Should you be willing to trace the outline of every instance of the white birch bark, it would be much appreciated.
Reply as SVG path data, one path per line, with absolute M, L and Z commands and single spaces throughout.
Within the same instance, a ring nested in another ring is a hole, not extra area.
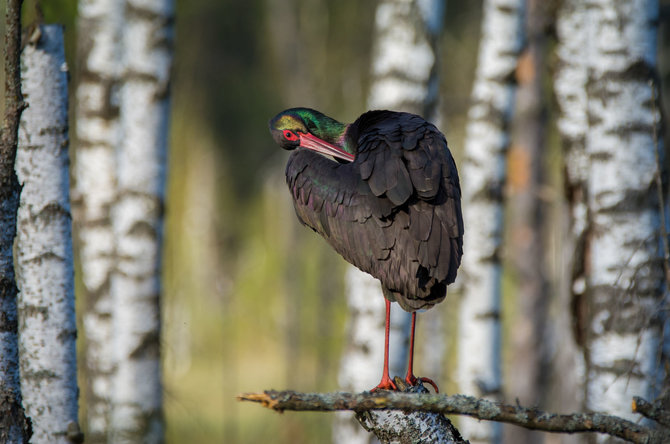
M 349 335 L 346 342 L 346 348 L 341 360 L 338 382 L 341 389 L 353 392 L 369 390 L 376 385 L 381 377 L 381 365 L 384 351 L 385 305 L 378 280 L 352 266 L 347 266 L 345 278 L 345 287 L 348 309 L 348 318 L 345 329 Z M 375 442 L 374 436 L 362 428 L 351 412 L 336 412 L 333 428 L 333 442 L 342 444 L 349 443 L 353 444 Z M 392 325 L 395 335 L 399 334 L 397 325 Z M 397 346 L 396 342 L 390 340 L 391 343 Z
M 559 54 L 572 55 L 578 62 L 564 68 L 560 74 L 572 73 L 571 84 L 566 79 L 556 87 L 557 97 L 561 98 L 563 124 L 559 128 L 569 149 L 573 140 L 578 139 L 583 147 L 578 157 L 566 152 L 566 162 L 574 161 L 578 166 L 568 166 L 568 181 L 572 170 L 579 169 L 583 199 L 573 211 L 573 225 L 583 226 L 584 247 L 580 252 L 585 277 L 572 287 L 584 294 L 582 327 L 585 367 L 585 408 L 592 411 L 602 411 L 635 420 L 629 408 L 631 398 L 635 395 L 651 399 L 660 388 L 654 385 L 661 377 L 658 359 L 662 333 L 662 322 L 657 313 L 663 294 L 663 274 L 659 237 L 662 220 L 654 179 L 656 167 L 653 127 L 659 124 L 650 104 L 655 98 L 649 83 L 656 65 L 656 29 L 658 18 L 658 2 L 654 0 L 632 0 L 621 2 L 598 0 L 586 6 L 572 2 L 563 7 L 559 23 Z M 583 32 L 574 33 L 576 25 L 587 24 L 580 28 Z M 607 441 L 607 437 L 598 437 L 600 442 Z
M 115 367 L 112 345 L 112 304 L 110 284 L 115 264 L 115 244 L 111 220 L 111 209 L 116 198 L 116 173 L 115 150 L 120 141 L 119 120 L 120 33 L 123 20 L 123 0 L 83 0 L 78 3 L 78 48 L 79 68 L 75 110 L 77 126 L 75 175 L 76 195 L 75 219 L 79 243 L 79 253 L 86 308 L 83 318 L 86 343 L 87 386 L 85 392 L 87 411 L 87 441 L 93 443 L 107 442 L 107 435 L 113 371 Z
M 566 174 L 566 185 L 570 191 L 571 213 L 572 217 L 571 230 L 576 242 L 581 242 L 586 228 L 586 217 L 585 184 L 588 172 L 588 160 L 585 149 L 586 136 L 588 131 L 587 100 L 586 86 L 588 71 L 587 49 L 588 37 L 586 29 L 590 27 L 586 4 L 578 0 L 566 0 L 558 14 L 556 26 L 559 42 L 556 52 L 560 62 L 554 79 L 554 88 L 561 112 L 557 124 L 563 140 Z M 583 266 L 576 264 L 578 270 L 573 278 L 574 286 L 583 288 Z M 577 287 L 572 291 L 578 291 Z
M 388 109 L 416 113 L 431 121 L 436 117 L 437 109 L 439 79 L 437 74 L 438 64 L 436 49 L 438 36 L 441 34 L 446 4 L 443 0 L 382 0 L 377 7 L 375 19 L 375 42 L 373 50 L 372 79 L 368 101 L 368 109 Z
M 168 91 L 172 53 L 173 2 L 169 0 L 127 0 L 125 6 L 125 27 L 122 39 L 124 57 L 120 103 L 120 122 L 122 138 L 117 154 L 118 199 L 112 210 L 114 235 L 117 240 L 118 265 L 112 280 L 114 346 L 118 363 L 114 381 L 111 418 L 112 438 L 113 442 L 140 442 L 155 443 L 163 441 L 162 394 L 160 363 L 160 277 L 169 111 Z
M 459 388 L 462 393 L 497 400 L 501 395 L 501 339 L 500 316 L 501 281 L 501 246 L 503 227 L 503 187 L 505 180 L 505 153 L 509 143 L 508 125 L 514 106 L 514 87 L 512 81 L 523 39 L 524 2 L 520 0 L 489 0 L 484 3 L 483 19 L 477 67 L 467 125 L 464 161 L 461 168 L 466 234 L 464 241 L 464 255 L 461 273 L 463 293 L 460 312 L 458 370 Z M 500 441 L 502 428 L 498 423 L 485 423 L 469 418 L 461 418 L 459 423 L 464 437 L 474 443 Z
M 76 332 L 73 261 L 69 191 L 67 69 L 64 52 L 63 30 L 60 25 L 39 26 L 32 34 L 22 54 L 22 88 L 28 107 L 22 114 L 16 163 L 17 176 L 23 185 L 19 210 L 16 247 L 17 255 L 17 281 L 20 291 L 18 307 L 21 381 L 26 411 L 32 420 L 33 430 L 32 443 L 69 443 L 79 433 L 78 418 L 78 397 L 76 355 Z
M 651 399 L 658 388 L 653 386 L 659 371 L 657 359 L 661 336 L 661 322 L 656 313 L 662 296 L 663 280 L 659 242 L 661 217 L 654 179 L 656 164 L 653 126 L 658 124 L 649 104 L 654 99 L 649 82 L 656 65 L 656 30 L 658 18 L 658 2 L 654 0 L 602 1 L 591 4 L 588 48 L 589 76 L 587 83 L 589 130 L 586 141 L 589 164 L 587 204 L 590 224 L 588 238 L 588 270 L 589 323 L 587 327 L 587 366 L 586 407 L 593 411 L 606 411 L 630 419 L 635 418 L 629 408 L 631 397 L 636 395 Z
M 371 89 L 368 98 L 368 108 L 413 112 L 429 120 L 436 117 L 438 94 L 437 59 L 435 47 L 442 28 L 445 6 L 444 0 L 382 0 L 377 7 L 375 19 L 375 41 L 373 52 Z M 347 273 L 347 297 L 350 317 L 348 327 L 352 334 L 341 361 L 339 383 L 343 390 L 357 391 L 368 390 L 376 385 L 381 377 L 384 347 L 385 307 L 382 291 L 377 280 L 351 266 Z M 390 376 L 404 375 L 407 363 L 407 351 L 411 315 L 403 310 L 396 304 L 392 304 L 391 313 L 390 357 Z M 369 443 L 375 437 L 365 431 L 349 412 L 338 413 L 334 425 L 334 441 L 338 443 Z M 437 337 L 433 343 L 440 352 L 445 349 Z

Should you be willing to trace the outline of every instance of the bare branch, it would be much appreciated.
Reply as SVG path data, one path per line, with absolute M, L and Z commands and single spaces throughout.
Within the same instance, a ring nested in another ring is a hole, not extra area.
M 279 412 L 287 410 L 300 411 L 321 411 L 352 410 L 356 412 L 371 410 L 390 409 L 464 415 L 471 416 L 477 419 L 509 423 L 529 429 L 560 433 L 595 432 L 607 434 L 635 443 L 646 444 L 670 442 L 670 431 L 652 429 L 615 416 L 598 413 L 553 414 L 536 409 L 498 403 L 463 395 L 412 394 L 382 391 L 372 393 L 366 392 L 356 394 L 343 392 L 323 393 L 302 393 L 291 391 L 276 391 L 272 390 L 261 393 L 250 393 L 238 395 L 237 400 L 259 402 L 264 406 Z
M 365 430 L 374 433 L 381 443 L 409 442 L 417 444 L 467 444 L 458 431 L 447 417 L 440 413 L 421 411 L 408 412 L 400 410 L 365 410 L 356 412 L 355 417 Z M 403 393 L 430 393 L 421 383 L 415 386 L 408 385 L 401 377 L 395 376 L 394 381 L 399 390 Z
M 670 414 L 668 408 L 668 399 L 662 396 L 652 403 L 651 403 L 640 397 L 634 397 L 632 404 L 632 412 L 638 413 L 663 425 L 670 427 Z

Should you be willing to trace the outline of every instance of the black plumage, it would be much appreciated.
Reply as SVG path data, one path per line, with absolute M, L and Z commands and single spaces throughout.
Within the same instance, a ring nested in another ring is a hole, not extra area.
M 301 222 L 320 234 L 341 255 L 349 262 L 380 280 L 386 299 L 397 302 L 407 311 L 429 308 L 445 299 L 447 285 L 455 280 L 462 254 L 463 230 L 460 186 L 456 166 L 444 136 L 435 126 L 416 115 L 387 111 L 371 111 L 364 114 L 352 124 L 342 128 L 342 134 L 334 134 L 333 127 L 324 128 L 316 137 L 338 139 L 354 157 L 352 162 L 338 162 L 307 149 L 295 149 L 290 156 L 286 169 L 286 179 L 292 194 L 296 213 Z M 276 117 L 271 124 L 273 131 L 279 130 Z

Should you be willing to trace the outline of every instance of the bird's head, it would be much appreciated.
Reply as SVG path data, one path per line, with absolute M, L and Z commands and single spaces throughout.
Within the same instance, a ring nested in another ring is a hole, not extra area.
M 350 162 L 354 160 L 354 155 L 346 145 L 345 136 L 347 126 L 315 110 L 304 108 L 293 108 L 281 112 L 269 121 L 269 125 L 272 136 L 279 146 L 287 150 L 293 150 L 299 147 L 303 147 L 334 158 L 340 161 Z

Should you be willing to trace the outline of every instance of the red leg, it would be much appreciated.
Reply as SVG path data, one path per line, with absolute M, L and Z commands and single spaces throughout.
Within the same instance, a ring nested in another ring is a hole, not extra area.
M 391 390 L 396 390 L 397 388 L 395 384 L 389 376 L 389 344 L 390 322 L 390 316 L 391 302 L 385 299 L 386 307 L 385 337 L 384 365 L 382 378 L 379 384 L 374 388 L 370 391 L 374 391 L 380 389 Z
M 439 390 L 435 382 L 428 378 L 424 377 L 417 378 L 413 373 L 413 364 L 414 344 L 415 334 L 416 312 L 412 312 L 411 325 L 410 342 L 409 351 L 408 368 L 405 380 L 407 383 L 413 386 L 416 385 L 419 380 L 426 383 L 432 385 L 436 392 L 439 393 Z
M 415 330 L 416 316 L 416 312 L 412 312 L 411 323 L 410 338 L 409 351 L 408 366 L 407 373 L 405 379 L 410 385 L 416 385 L 417 379 L 413 373 L 413 365 L 414 343 Z

